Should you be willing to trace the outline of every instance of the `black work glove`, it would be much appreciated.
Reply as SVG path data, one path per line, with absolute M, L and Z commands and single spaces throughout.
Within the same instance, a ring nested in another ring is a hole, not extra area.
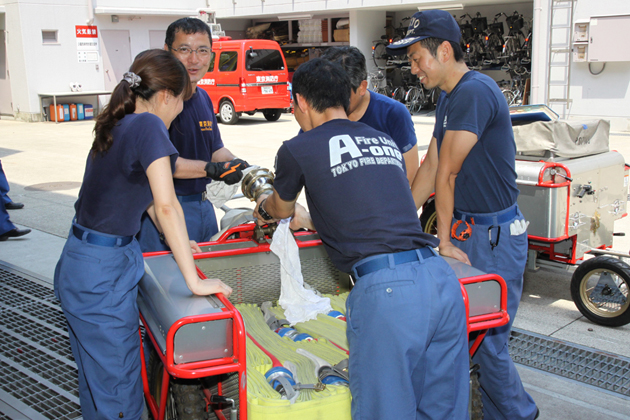
M 231 161 L 225 162 L 208 162 L 205 168 L 208 177 L 217 181 L 224 181 L 226 184 L 231 185 L 240 181 L 243 175 L 242 170 L 250 166 L 246 161 L 237 158 Z

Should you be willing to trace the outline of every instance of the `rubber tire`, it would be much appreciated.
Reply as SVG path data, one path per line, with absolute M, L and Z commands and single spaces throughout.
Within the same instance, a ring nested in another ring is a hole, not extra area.
M 396 88 L 393 93 L 392 96 L 393 99 L 404 104 L 405 97 L 405 93 L 404 88 L 399 86 L 399 87 Z
M 420 92 L 419 88 L 414 86 L 409 89 L 406 94 L 404 101 L 405 105 L 409 111 L 413 115 L 418 109 L 418 105 Z
M 167 398 L 167 406 L 165 414 L 165 420 L 207 420 L 206 404 L 202 390 L 201 382 L 198 380 L 188 380 L 171 378 L 169 390 Z M 159 406 L 160 395 L 162 382 L 163 365 L 161 360 L 153 347 L 150 354 L 147 374 L 149 383 L 149 390 Z
M 572 277 L 571 284 L 571 292 L 572 298 L 578 309 L 584 316 L 593 322 L 601 325 L 614 327 L 626 325 L 630 322 L 630 298 L 629 294 L 630 286 L 630 266 L 624 262 L 617 258 L 608 256 L 599 256 L 585 261 L 579 264 Z M 605 271 L 617 276 L 621 282 L 620 287 L 625 287 L 625 292 L 626 301 L 618 311 L 612 312 L 606 312 L 601 310 L 592 302 L 588 300 L 586 288 L 589 278 L 597 271 Z
M 424 207 L 419 219 L 424 233 L 428 233 L 432 235 L 437 235 L 437 215 L 435 207 L 435 202 L 432 198 Z
M 438 100 L 441 93 L 441 89 L 438 87 L 436 87 L 430 90 L 430 105 L 432 109 L 435 109 L 437 105 Z
M 380 69 L 385 69 L 387 62 L 387 57 L 386 46 L 383 42 L 378 42 L 374 47 L 372 51 L 372 55 L 375 66 Z
M 470 420 L 483 420 L 483 408 L 482 395 L 480 389 L 478 365 L 473 364 L 472 357 L 470 360 L 470 384 L 471 398 L 470 411 Z
M 279 109 L 270 109 L 268 110 L 263 110 L 262 112 L 266 120 L 270 122 L 274 122 L 278 120 L 283 112 Z
M 237 123 L 239 116 L 230 100 L 224 99 L 219 106 L 219 118 L 221 122 L 227 125 L 233 125 Z

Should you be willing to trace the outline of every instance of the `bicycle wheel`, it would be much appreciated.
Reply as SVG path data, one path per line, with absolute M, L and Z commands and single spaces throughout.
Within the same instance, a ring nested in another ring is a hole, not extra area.
M 516 94 L 510 90 L 508 89 L 502 89 L 503 96 L 504 96 L 509 106 L 512 106 L 514 103 L 516 99 Z
M 419 88 L 418 88 L 414 86 L 410 88 L 405 97 L 405 104 L 411 114 L 418 111 L 417 110 L 418 106 Z
M 401 85 L 394 90 L 394 91 L 392 95 L 392 98 L 402 103 L 406 102 L 405 101 L 405 94 L 404 89 Z
M 374 47 L 372 51 L 372 54 L 375 66 L 380 69 L 384 69 L 386 67 L 387 59 L 386 45 L 382 42 L 378 42 Z
M 418 92 L 415 105 L 411 111 L 413 113 L 418 113 L 422 108 L 422 107 L 426 106 L 429 101 L 426 93 L 424 88 L 422 86 L 418 86 L 420 87 L 417 87 Z
M 441 89 L 438 87 L 434 87 L 429 93 L 429 98 L 430 96 L 429 105 L 433 108 L 437 107 L 437 103 L 441 93 Z

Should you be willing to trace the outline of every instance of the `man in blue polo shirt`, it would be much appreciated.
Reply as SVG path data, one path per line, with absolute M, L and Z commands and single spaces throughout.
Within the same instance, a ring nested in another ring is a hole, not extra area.
M 403 156 L 391 137 L 362 123 L 349 121 L 347 116 L 351 87 L 349 78 L 339 64 L 317 58 L 301 65 L 293 77 L 295 117 L 304 132 L 283 144 L 278 151 L 273 193 L 259 198 L 255 214 L 261 224 L 296 214 L 296 199 L 304 187 L 312 219 L 298 214 L 292 222 L 292 228 L 316 228 L 333 263 L 339 270 L 352 274 L 355 284 L 348 298 L 346 310 L 350 384 L 353 420 L 413 419 L 422 418 L 463 420 L 467 418 L 469 369 L 465 315 L 460 285 L 452 269 L 432 248 L 437 242 L 434 237 L 422 232 L 406 176 Z
M 232 185 L 242 179 L 242 170 L 248 166 L 246 162 L 237 158 L 223 145 L 212 103 L 207 93 L 202 89 L 197 89 L 197 84 L 204 76 L 209 66 L 212 50 L 211 33 L 207 24 L 197 18 L 182 18 L 172 23 L 167 29 L 164 49 L 171 51 L 187 68 L 194 95 L 184 103 L 184 109 L 173 122 L 169 130 L 170 139 L 179 153 L 174 174 L 174 182 L 176 193 L 184 211 L 188 233 L 191 240 L 198 242 L 208 241 L 218 230 L 216 218 L 213 206 L 205 197 L 206 185 L 210 182 L 222 181 Z M 147 252 L 168 250 L 168 246 L 160 236 L 151 219 L 145 213 L 138 238 L 142 251 Z
M 412 17 L 406 37 L 388 46 L 388 51 L 393 54 L 407 54 L 411 63 L 411 70 L 428 89 L 438 87 L 443 90 L 437 105 L 435 127 L 426 158 L 418 171 L 412 189 L 416 203 L 424 203 L 435 187 L 440 255 L 453 257 L 486 272 L 499 274 L 506 282 L 508 289 L 508 312 L 511 320 L 506 326 L 490 330 L 472 360 L 480 365 L 480 381 L 485 419 L 530 420 L 538 417 L 538 410 L 532 398 L 524 389 L 519 376 L 508 352 L 510 330 L 520 302 L 527 251 L 526 223 L 516 203 L 518 192 L 515 167 L 515 146 L 508 106 L 499 88 L 491 78 L 467 68 L 460 45 L 460 30 L 455 20 L 449 13 L 439 10 L 430 10 L 417 13 Z
M 406 168 L 407 177 L 411 185 L 417 171 L 419 162 L 415 129 L 408 109 L 401 103 L 384 95 L 368 90 L 367 73 L 365 56 L 358 48 L 351 46 L 329 47 L 321 57 L 341 65 L 349 76 L 352 88 L 348 116 L 351 121 L 359 121 L 377 130 L 388 134 L 394 141 L 403 155 Z

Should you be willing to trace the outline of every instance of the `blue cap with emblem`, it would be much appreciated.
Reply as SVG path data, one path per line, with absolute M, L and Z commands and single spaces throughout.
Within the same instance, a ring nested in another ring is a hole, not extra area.
M 406 53 L 406 48 L 414 43 L 427 38 L 438 38 L 457 43 L 459 43 L 461 38 L 461 32 L 459 26 L 453 17 L 447 12 L 443 10 L 428 10 L 415 13 L 411 18 L 406 37 L 387 46 L 387 53 L 394 55 L 398 55 Z

